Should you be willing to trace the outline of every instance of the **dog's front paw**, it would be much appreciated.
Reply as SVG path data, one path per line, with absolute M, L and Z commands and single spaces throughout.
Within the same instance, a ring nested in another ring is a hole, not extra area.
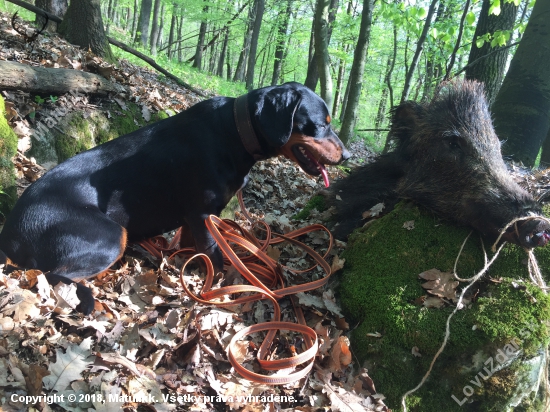
M 76 282 L 77 288 L 76 294 L 80 301 L 80 304 L 75 309 L 85 315 L 89 315 L 93 312 L 95 305 L 95 301 L 91 289 L 81 284 L 77 283 Z

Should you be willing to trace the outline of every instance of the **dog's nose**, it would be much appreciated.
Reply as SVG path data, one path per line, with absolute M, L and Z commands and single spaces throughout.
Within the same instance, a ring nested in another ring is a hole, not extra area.
M 351 156 L 348 150 L 344 147 L 343 148 L 341 159 L 341 162 L 348 160 Z

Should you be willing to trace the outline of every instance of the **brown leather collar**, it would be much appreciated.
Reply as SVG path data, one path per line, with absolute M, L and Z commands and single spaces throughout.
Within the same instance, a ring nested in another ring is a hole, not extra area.
M 256 161 L 266 159 L 266 157 L 263 152 L 253 127 L 248 106 L 248 95 L 243 95 L 235 99 L 234 108 L 234 116 L 238 132 L 241 138 L 241 140 L 246 150 Z

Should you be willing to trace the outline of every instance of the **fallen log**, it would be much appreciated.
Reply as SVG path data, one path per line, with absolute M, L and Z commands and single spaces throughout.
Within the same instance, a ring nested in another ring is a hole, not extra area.
M 123 86 L 109 81 L 101 76 L 94 74 L 77 70 L 54 68 L 35 67 L 19 63 L 7 61 L 0 61 L 0 90 L 20 90 L 40 94 L 48 94 L 59 95 L 74 91 L 103 96 L 113 93 L 127 92 Z

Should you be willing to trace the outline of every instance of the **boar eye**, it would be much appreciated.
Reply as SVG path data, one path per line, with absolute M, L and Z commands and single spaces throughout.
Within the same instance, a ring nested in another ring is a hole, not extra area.
M 463 149 L 463 139 L 457 134 L 453 134 L 449 133 L 449 134 L 444 135 L 444 140 L 449 149 L 454 151 L 455 150 L 459 150 Z

